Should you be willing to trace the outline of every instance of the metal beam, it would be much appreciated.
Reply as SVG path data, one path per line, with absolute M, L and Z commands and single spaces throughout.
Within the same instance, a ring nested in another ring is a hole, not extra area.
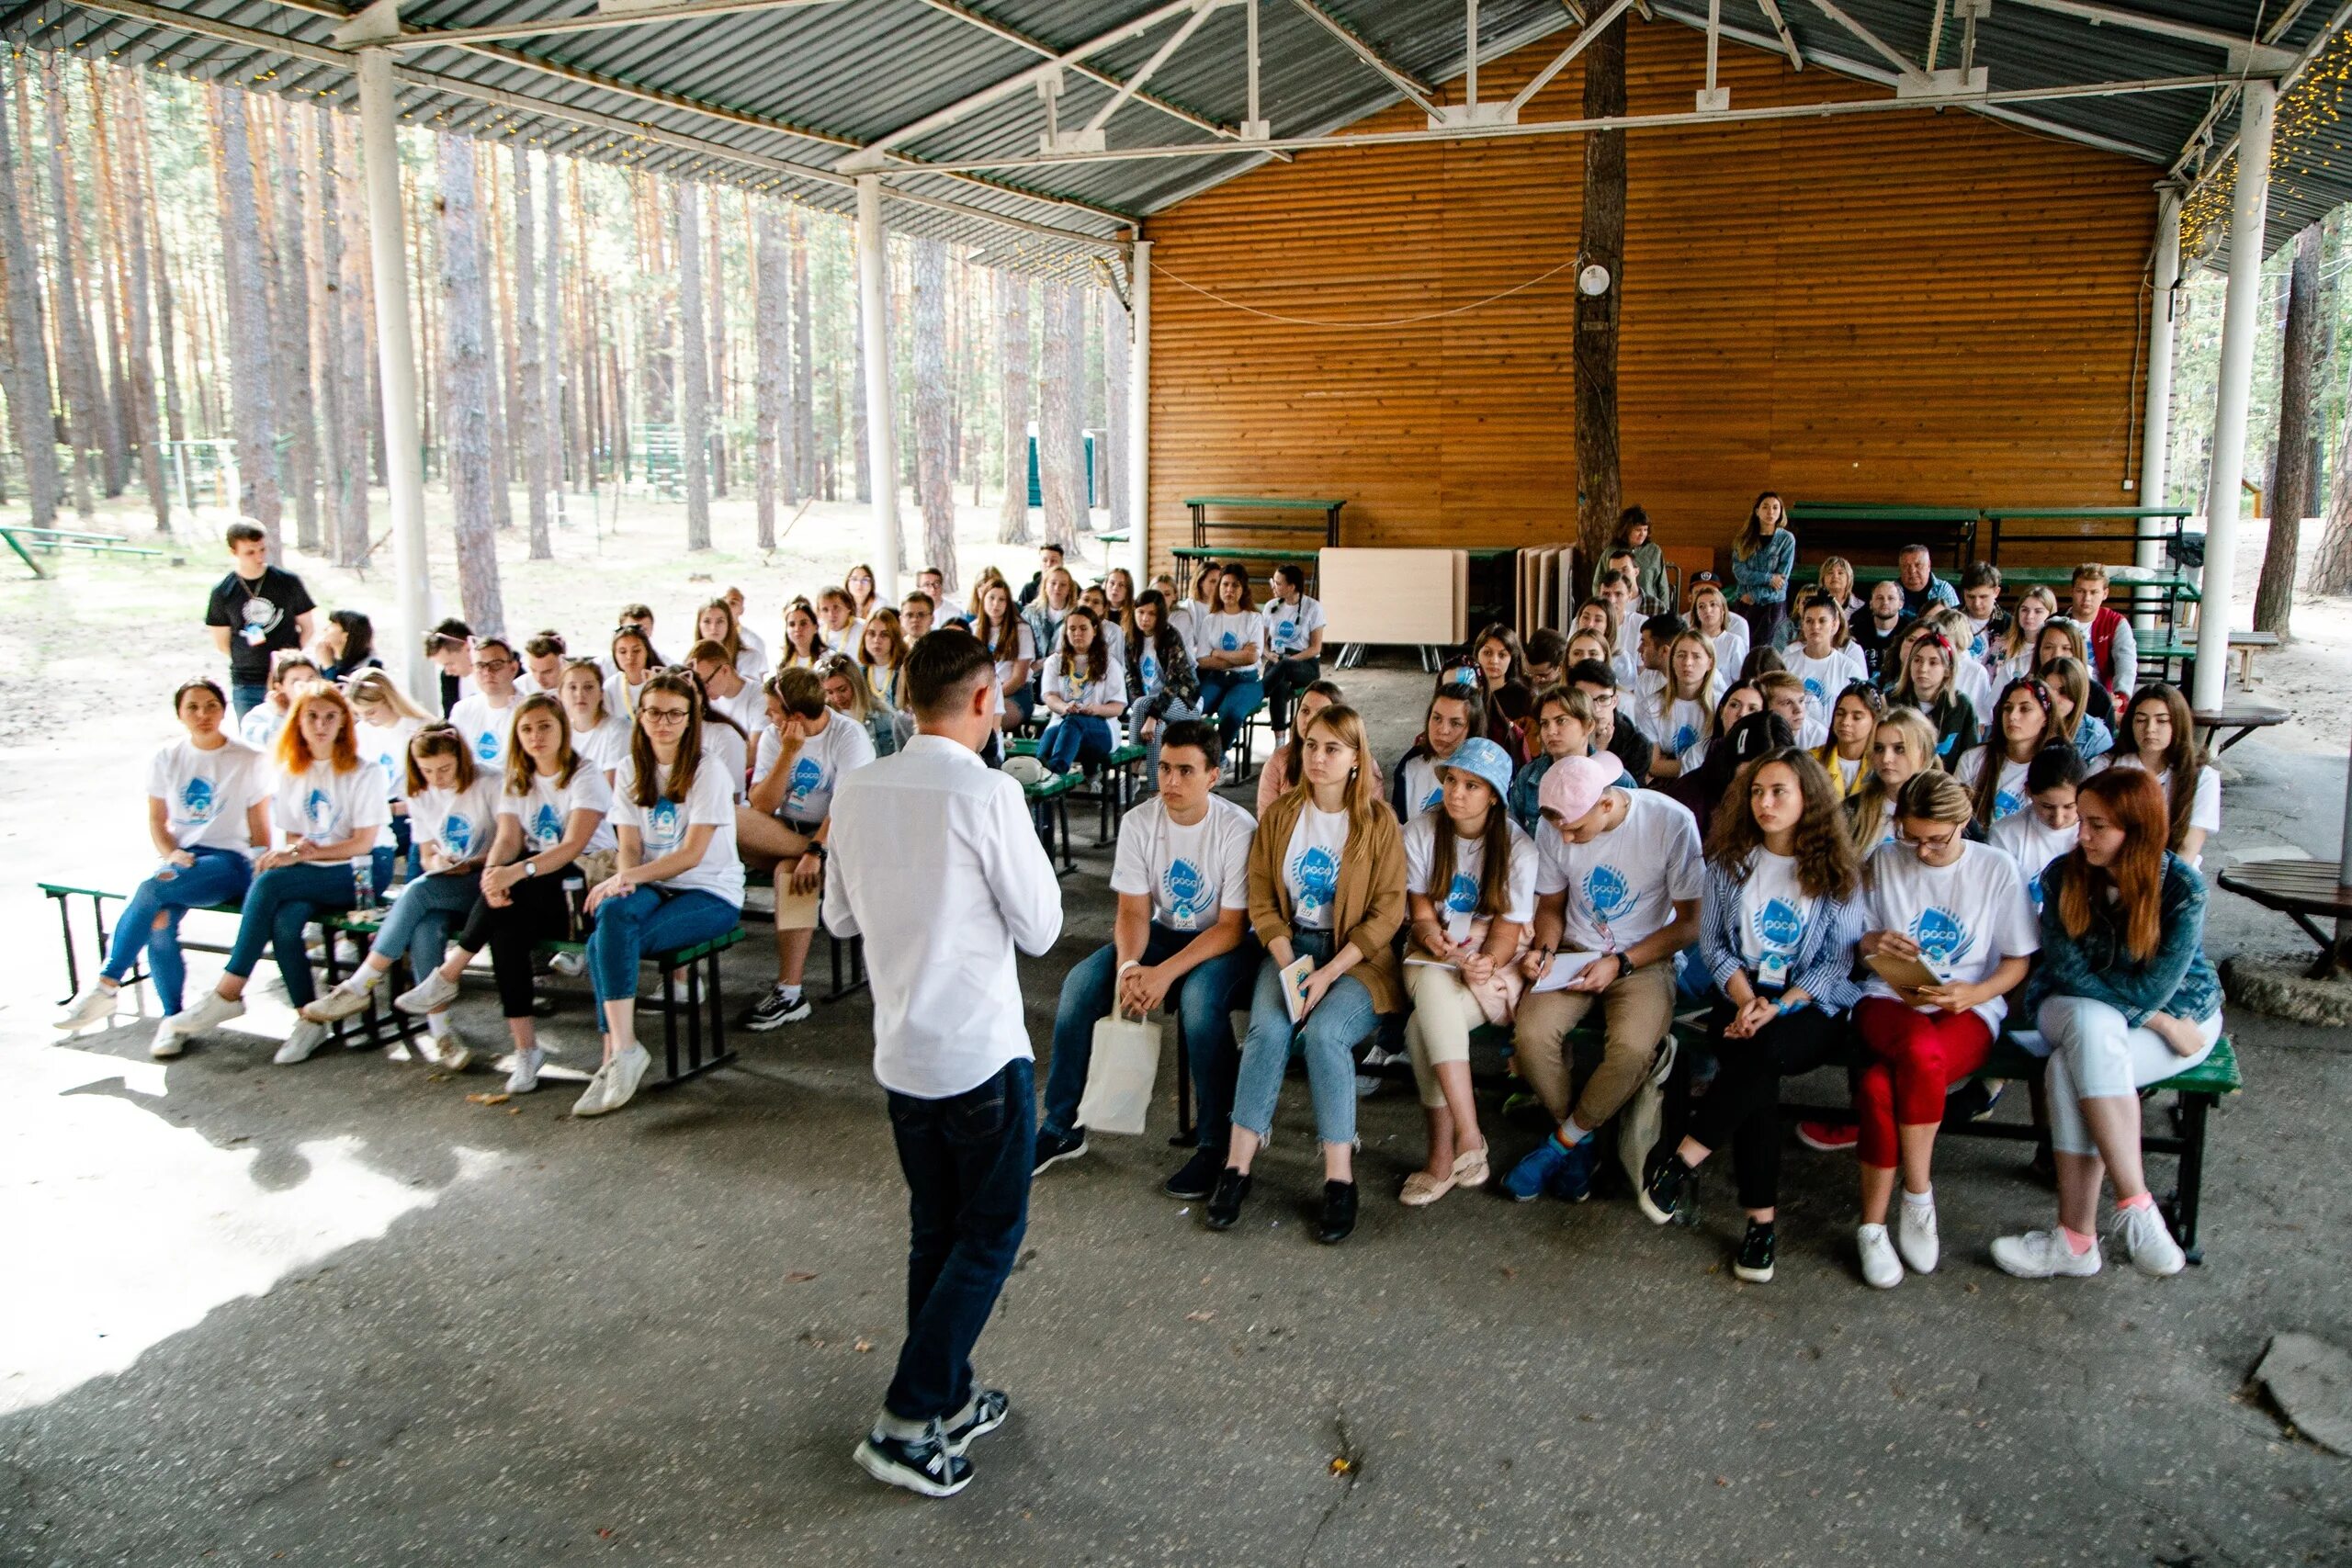
M 2197 179 L 2184 197 L 2184 205 L 2194 199 L 2197 190 L 2217 175 L 2236 151 L 2239 140 L 2237 132 L 2208 156 L 2196 160 L 2196 141 L 2209 130 L 2236 95 L 2233 89 L 2219 95 L 2169 172 L 2174 178 L 2182 176 L 2192 161 L 2198 163 Z M 2293 66 L 2277 80 L 2277 91 L 2282 97 L 2298 83 L 2341 31 L 2352 21 L 2352 0 L 2346 0 L 2305 46 Z
M 2248 69 L 2262 74 L 2289 69 L 2294 56 L 2260 39 L 2232 34 L 2221 29 L 2121 9 L 2089 0 L 2008 0 L 2009 4 L 2083 20 L 2096 26 L 2109 26 L 2233 52 L 2245 51 Z
M 1509 113 L 1516 116 L 1532 97 L 1556 76 L 1632 6 L 1635 0 L 1614 0 L 1608 9 L 1580 29 L 1576 39 L 1530 80 L 1509 103 Z M 1711 51 L 1709 85 L 1713 86 L 1713 62 Z
M 556 36 L 638 27 L 763 10 L 802 8 L 845 3 L 842 0 L 686 0 L 683 4 L 650 6 L 636 10 L 596 12 L 576 17 L 551 17 L 463 28 L 412 30 L 386 42 L 386 47 L 401 51 L 441 45 L 454 45 L 523 38 Z
M 1390 61 L 1346 23 L 1329 12 L 1315 0 L 1293 0 L 1299 9 L 1321 25 L 1347 49 L 1428 113 L 1436 115 L 1435 86 L 1410 73 Z
M 1186 42 L 1218 7 L 1223 0 L 1196 0 L 1194 12 L 1096 112 L 1088 121 L 1084 130 L 1100 130 L 1118 109 L 1133 97 L 1169 58 Z
M 969 25 L 994 37 L 1041 56 L 1053 57 L 1057 52 L 1053 46 L 979 13 L 956 0 L 917 0 L 928 8 Z M 1136 100 L 1216 137 L 1231 140 L 1238 138 L 1236 130 L 1151 93 L 1137 93 Z M 1069 68 L 1078 73 L 1114 90 L 1123 85 L 1118 77 L 1080 61 Z
M 1758 0 L 1763 14 L 1774 29 L 1781 48 L 1789 58 L 1792 71 L 1801 73 L 1805 63 L 1805 59 L 1784 18 L 1776 0 Z M 1729 36 L 1739 36 L 1735 29 Z
M 1919 67 L 1849 15 L 1832 0 L 1811 0 L 1815 7 L 1893 65 L 1907 79 L 1919 79 L 1923 74 Z

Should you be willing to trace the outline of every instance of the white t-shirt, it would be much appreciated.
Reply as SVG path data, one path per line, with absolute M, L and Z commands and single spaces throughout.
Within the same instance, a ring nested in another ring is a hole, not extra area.
M 1752 855 L 1739 892 L 1737 927 L 1743 964 L 1755 972 L 1770 953 L 1790 962 L 1802 946 L 1806 929 L 1819 900 L 1802 893 L 1795 859 L 1758 848 Z
M 706 721 L 702 735 L 702 752 L 711 763 L 724 771 L 734 800 L 741 805 L 748 799 L 748 764 L 751 742 L 747 736 L 723 724 Z
M 631 797 L 636 775 L 634 761 L 624 761 L 614 791 L 613 826 L 633 828 L 640 834 L 640 863 L 651 863 L 677 851 L 693 827 L 707 825 L 715 829 L 699 863 L 680 874 L 654 885 L 673 892 L 700 891 L 715 894 L 740 909 L 743 899 L 744 872 L 737 852 L 733 798 L 722 772 L 705 759 L 684 802 L 662 798 L 659 792 L 669 777 L 669 767 L 656 763 L 657 801 L 650 807 L 639 807 Z
M 2010 760 L 2003 751 L 2001 755 L 1993 819 L 1998 821 L 2024 809 L 2030 804 L 2025 781 L 2030 762 Z M 1959 782 L 1969 788 L 1973 796 L 1988 756 L 1995 754 L 1992 746 L 1979 746 L 1963 754 L 1955 772 Z
M 1153 639 L 1145 639 L 1137 661 L 1136 673 L 1140 693 L 1147 696 L 1157 694 L 1165 682 L 1165 671 Z
M 736 666 L 754 685 L 763 679 L 770 667 L 767 646 L 763 637 L 739 623 L 738 634 L 741 650 Z
M 607 679 L 605 685 L 604 705 L 608 714 L 621 716 L 628 719 L 634 719 L 638 696 L 642 689 L 643 682 L 631 686 L 623 673 L 616 670 Z
M 592 730 L 573 732 L 572 739 L 575 752 L 605 773 L 608 782 L 629 753 L 633 725 L 629 719 L 608 708 L 602 723 Z
M 1570 843 L 1545 819 L 1539 827 L 1538 895 L 1566 892 L 1563 951 L 1621 953 L 1674 922 L 1676 902 L 1699 899 L 1702 887 L 1701 845 L 1696 821 L 1689 810 L 1667 795 L 1650 791 L 1621 791 L 1628 810 L 1616 828 L 1584 844 Z
M 238 740 L 245 747 L 258 752 L 267 752 L 276 741 L 289 716 L 290 709 L 281 709 L 275 703 L 266 700 L 246 712 L 238 724 Z
M 1017 662 L 1034 660 L 1036 656 L 1034 637 L 1026 623 L 1016 618 L 1013 628 L 1017 655 L 1017 660 L 998 660 L 993 666 L 997 688 L 1001 693 L 1008 684 Z
M 2042 904 L 2042 877 L 2052 861 L 2072 851 L 2078 839 L 2079 826 L 2056 830 L 2045 825 L 2035 811 L 2028 808 L 1999 819 L 1986 831 L 1990 844 L 2008 854 L 2018 868 L 2029 900 L 2038 913 Z
M 1440 806 L 1442 800 L 1442 786 L 1437 772 L 1443 760 L 1423 754 L 1411 757 L 1402 764 L 1403 790 L 1402 796 L 1408 822 L 1420 815 Z
M 483 770 L 469 788 L 459 790 L 425 789 L 411 798 L 410 810 L 413 840 L 419 847 L 433 843 L 447 860 L 458 862 L 480 858 L 489 852 L 494 829 L 501 785 L 498 774 Z
M 1634 695 L 1631 716 L 1637 730 L 1652 742 L 1655 749 L 1679 759 L 1706 736 L 1715 703 L 1720 699 L 1719 682 L 1710 682 L 1704 699 L 1678 698 L 1669 705 L 1664 716 L 1659 713 L 1658 698 L 1664 688 L 1663 678 L 1653 674 L 1643 690 Z
M 1883 846 L 1871 857 L 1866 882 L 1866 930 L 1899 932 L 1920 945 L 1923 964 L 1951 983 L 1973 984 L 1983 981 L 2007 957 L 2030 955 L 2039 949 L 2038 921 L 2015 860 L 1989 844 L 1962 841 L 1961 858 L 1947 867 L 1928 866 L 1912 848 L 1898 842 Z M 2007 998 L 1996 998 L 1973 1010 L 1996 1034 L 2006 1015 Z M 1865 986 L 1865 995 L 1898 999 L 1893 987 L 1872 972 Z
M 1839 787 L 1840 797 L 1849 794 L 1857 787 L 1859 776 L 1867 763 L 1866 759 L 1859 758 L 1849 760 L 1833 753 L 1828 763 L 1834 771 L 1834 777 Z
M 1860 649 L 1850 643 L 1818 659 L 1805 653 L 1801 645 L 1792 645 L 1781 654 L 1787 671 L 1798 676 L 1804 685 L 1809 715 L 1826 720 L 1839 694 L 1850 682 L 1868 679 L 1867 665 Z
M 756 735 L 764 721 L 764 695 L 757 683 L 747 680 L 734 695 L 726 697 L 710 694 L 707 699 L 710 708 L 733 719 L 746 736 Z
M 782 818 L 809 825 L 822 822 L 830 811 L 832 796 L 843 774 L 876 759 L 870 734 L 851 717 L 831 712 L 823 729 L 805 739 L 794 758 L 787 790 L 777 811 Z M 761 731 L 754 772 L 755 780 L 764 781 L 779 761 L 783 747 L 781 736 L 773 727 Z
M 405 799 L 405 774 L 409 743 L 423 726 L 423 721 L 400 716 L 390 726 L 381 727 L 363 722 L 355 725 L 355 741 L 361 760 L 375 762 L 381 771 L 388 787 L 388 798 L 395 801 Z
M 1100 680 L 1085 681 L 1079 678 L 1080 666 L 1074 660 L 1070 671 L 1064 671 L 1064 656 L 1058 651 L 1046 659 L 1041 678 L 1041 693 L 1056 696 L 1074 706 L 1089 706 L 1123 700 L 1123 683 L 1120 668 L 1106 656 L 1103 661 L 1104 673 Z
M 1962 655 L 1957 660 L 1952 672 L 1952 684 L 1959 694 L 1968 699 L 1982 728 L 1991 723 L 1994 694 L 1989 675 L 1981 662 Z
M 2222 824 L 2221 805 L 2221 778 L 2217 769 L 2209 764 L 2200 766 L 2195 786 L 2188 826 L 2203 829 L 2210 835 L 2219 831 Z M 2105 755 L 2095 771 L 2121 766 L 2145 767 L 2138 756 L 2119 747 Z M 2169 768 L 2155 774 L 2158 786 L 2165 792 L 2168 813 L 2171 784 Z
M 1309 804 L 1302 807 L 1283 855 L 1283 876 L 1293 905 L 1293 924 L 1305 930 L 1328 931 L 1332 929 L 1338 878 L 1351 828 L 1347 812 L 1325 813 Z
M 1244 647 L 1256 646 L 1258 659 L 1248 666 L 1237 666 L 1212 673 L 1239 678 L 1256 673 L 1264 661 L 1266 634 L 1263 617 L 1255 609 L 1238 612 L 1207 614 L 1195 618 L 1195 657 L 1211 653 L 1233 653 Z
M 1744 663 L 1751 646 L 1751 635 L 1745 620 L 1734 614 L 1724 631 L 1713 635 L 1710 640 L 1714 650 L 1716 668 L 1719 675 L 1736 675 Z
M 1430 886 L 1437 827 L 1435 813 L 1424 813 L 1407 825 L 1403 836 L 1408 893 L 1428 897 L 1436 904 L 1448 938 L 1456 943 L 1467 939 L 1476 917 L 1484 874 L 1485 840 L 1455 837 L 1453 874 L 1446 889 L 1434 889 Z M 1533 920 L 1537 854 L 1532 838 L 1514 823 L 1508 823 L 1510 857 L 1505 909 L 1498 919 L 1523 925 Z
M 498 800 L 498 813 L 518 818 L 524 837 L 524 858 L 552 849 L 563 840 L 571 814 L 582 809 L 598 813 L 601 818 L 585 847 L 586 852 L 612 852 L 617 844 L 609 818 L 613 807 L 613 794 L 601 767 L 583 756 L 569 785 L 559 785 L 552 775 L 533 773 L 529 795 L 520 797 L 503 792 Z
M 331 761 L 317 761 L 300 774 L 281 775 L 273 795 L 271 818 L 288 843 L 304 840 L 322 845 L 337 843 L 364 829 L 382 827 L 389 820 L 389 805 L 381 773 L 374 762 L 364 760 L 350 772 L 336 773 Z M 331 865 L 350 863 L 346 861 L 313 861 L 309 863 Z
M 863 637 L 865 623 L 854 615 L 838 632 L 826 628 L 820 618 L 819 631 L 820 638 L 829 649 L 848 653 L 854 658 Z
M 449 720 L 465 742 L 479 767 L 494 772 L 503 770 L 510 738 L 514 708 L 520 699 L 512 697 L 504 707 L 492 707 L 485 695 L 476 694 L 463 698 L 450 709 Z
M 269 771 L 261 754 L 231 739 L 208 752 L 184 739 L 157 751 L 151 762 L 147 782 L 147 795 L 166 804 L 166 829 L 180 849 L 209 848 L 229 851 L 250 857 L 254 852 L 248 830 L 249 807 L 269 794 Z
M 1275 597 L 1262 607 L 1262 619 L 1268 641 L 1261 652 L 1270 656 L 1304 652 L 1314 633 L 1326 626 L 1326 617 L 1317 599 L 1303 594 L 1295 606 Z
M 1110 886 L 1115 894 L 1151 897 L 1153 925 L 1173 931 L 1198 932 L 1215 925 L 1223 910 L 1248 908 L 1248 858 L 1256 824 L 1248 811 L 1235 802 L 1212 794 L 1204 819 L 1188 827 L 1170 820 L 1164 801 L 1157 795 L 1126 813 L 1121 822 Z

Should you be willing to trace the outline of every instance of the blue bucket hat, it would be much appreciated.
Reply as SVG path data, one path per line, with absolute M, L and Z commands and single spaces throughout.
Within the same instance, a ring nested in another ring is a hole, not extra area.
M 1451 755 L 1433 763 L 1437 771 L 1454 770 L 1465 772 L 1487 783 L 1500 800 L 1508 798 L 1513 771 L 1509 756 L 1498 743 L 1481 737 L 1473 737 L 1464 740 Z

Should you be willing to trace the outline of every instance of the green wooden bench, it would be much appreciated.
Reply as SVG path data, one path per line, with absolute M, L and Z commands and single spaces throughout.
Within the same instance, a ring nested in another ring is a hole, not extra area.
M 657 1011 L 662 1016 L 664 1076 L 650 1086 L 669 1088 L 736 1061 L 738 1054 L 727 1044 L 718 955 L 745 941 L 746 933 L 741 924 L 708 941 L 678 950 L 643 954 L 640 962 L 655 964 L 662 980 L 659 998 L 639 998 L 638 1010 Z M 542 943 L 538 951 L 585 956 L 585 942 L 565 941 Z M 688 976 L 684 999 L 677 996 L 676 978 L 682 970 Z M 684 1051 L 681 1052 L 679 1020 L 684 1019 Z M 706 1024 L 708 1032 L 707 1050 L 703 1037 Z
M 129 896 L 118 891 L 40 881 L 37 888 L 57 906 L 69 990 L 57 1005 L 68 1005 L 80 992 L 78 954 L 73 933 L 71 915 L 72 901 L 78 897 L 90 899 L 90 919 L 97 962 L 104 964 L 111 934 L 102 908 L 107 901 L 125 902 Z M 198 941 L 183 934 L 179 942 L 182 950 L 220 954 L 231 951 L 226 945 Z M 238 916 L 243 908 L 240 902 L 202 907 L 202 912 Z M 127 977 L 127 983 L 142 983 L 147 977 L 143 967 Z
M 159 548 L 132 544 L 126 536 L 107 534 L 20 525 L 0 527 L 0 537 L 38 579 L 46 579 L 48 575 L 29 552 L 34 548 L 53 554 L 65 549 L 158 558 L 166 553 Z
M 1206 545 L 1208 531 L 1214 528 L 1239 528 L 1263 532 L 1322 533 L 1325 545 L 1335 547 L 1340 543 L 1340 513 L 1345 503 L 1344 500 L 1231 496 L 1198 496 L 1185 498 L 1183 502 L 1190 513 L 1194 546 Z M 1274 520 L 1212 520 L 1206 515 L 1211 509 L 1276 513 Z M 1292 520 L 1297 513 L 1318 513 L 1323 515 L 1320 524 Z
M 1077 869 L 1072 852 L 1068 806 L 1069 796 L 1080 790 L 1084 781 L 1080 773 L 1074 771 L 1022 786 L 1041 840 L 1050 856 L 1054 855 L 1057 829 L 1059 836 L 1058 875 L 1067 875 Z M 1028 754 L 1035 754 L 1034 742 Z
M 368 994 L 367 1010 L 350 1019 L 338 1021 L 330 1026 L 330 1038 L 347 1048 L 357 1048 L 349 1036 L 356 1035 L 363 1047 L 405 1046 L 427 1031 L 424 1021 L 390 1006 L 390 999 L 418 982 L 413 967 L 404 954 L 381 982 Z M 317 922 L 325 935 L 322 961 L 324 981 L 321 995 L 340 984 L 345 975 L 338 951 L 337 934 L 353 936 L 364 951 L 371 944 L 388 914 L 388 907 L 382 906 L 327 914 Z M 420 1053 L 407 1057 L 430 1066 L 435 1064 Z

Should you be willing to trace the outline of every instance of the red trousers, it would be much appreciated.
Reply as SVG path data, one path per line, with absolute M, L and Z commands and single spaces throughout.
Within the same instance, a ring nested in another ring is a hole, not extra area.
M 1871 997 L 1860 1001 L 1853 1016 L 1871 1060 L 1861 1070 L 1857 1089 L 1860 1162 L 1868 1167 L 1889 1169 L 1898 1164 L 1897 1125 L 1940 1124 L 1947 1090 L 1974 1072 L 1986 1060 L 1993 1042 L 1992 1031 L 1976 1013 L 1920 1012 L 1889 998 Z

